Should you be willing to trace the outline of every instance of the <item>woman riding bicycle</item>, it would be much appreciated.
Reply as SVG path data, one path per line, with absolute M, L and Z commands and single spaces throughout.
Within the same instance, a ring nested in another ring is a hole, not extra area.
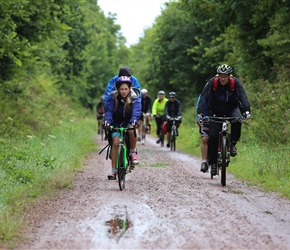
M 158 137 L 156 143 L 160 143 L 161 139 L 161 135 L 160 135 L 162 127 L 163 122 L 165 118 L 165 110 L 164 112 L 165 105 L 168 100 L 169 99 L 165 98 L 165 92 L 161 90 L 161 91 L 158 92 L 158 98 L 156 99 L 155 100 L 152 107 L 152 114 L 155 119 L 156 123 L 156 133 Z
M 166 132 L 167 142 L 167 146 L 169 149 L 170 145 L 171 130 L 173 123 L 173 121 L 169 119 L 178 117 L 181 118 L 177 121 L 176 122 L 176 128 L 178 129 L 181 123 L 182 119 L 182 112 L 181 105 L 180 101 L 176 99 L 176 93 L 174 92 L 170 92 L 169 95 L 169 102 L 168 100 L 165 106 L 165 113 L 167 124 L 166 123 L 166 128 L 167 134 Z
M 122 76 L 117 79 L 115 84 L 116 90 L 110 93 L 106 102 L 105 103 L 105 118 L 104 118 L 106 126 L 121 127 L 129 127 L 131 128 L 138 124 L 137 123 L 141 112 L 141 104 L 139 96 L 139 92 L 137 89 L 130 87 L 132 86 L 132 82 L 130 78 L 126 76 Z M 110 135 L 112 139 L 111 159 L 112 169 L 112 174 L 107 176 L 111 180 L 116 178 L 116 163 L 120 133 L 118 132 L 114 132 Z M 131 161 L 134 165 L 139 163 L 137 152 L 136 149 L 137 137 L 134 136 L 134 130 L 127 131 L 129 135 L 130 149 L 130 153 Z
M 245 90 L 240 82 L 237 78 L 231 76 L 232 69 L 229 65 L 223 64 L 218 67 L 217 70 L 218 86 L 214 89 L 214 81 L 215 77 L 211 78 L 204 87 L 201 94 L 197 109 L 198 117 L 202 120 L 207 111 L 209 116 L 229 117 L 237 117 L 241 116 L 241 109 L 245 118 L 250 118 L 250 105 Z M 221 124 L 219 125 L 215 123 L 210 123 L 209 128 L 208 151 L 209 165 L 211 165 L 211 175 L 217 175 L 217 162 L 218 140 L 218 136 L 221 129 Z M 241 132 L 241 122 L 232 123 L 231 130 L 231 156 L 235 156 L 237 153 L 236 144 L 240 138 Z M 231 86 L 230 81 L 231 77 L 233 80 L 234 88 Z M 207 164 L 205 169 L 201 169 L 202 172 L 207 172 Z

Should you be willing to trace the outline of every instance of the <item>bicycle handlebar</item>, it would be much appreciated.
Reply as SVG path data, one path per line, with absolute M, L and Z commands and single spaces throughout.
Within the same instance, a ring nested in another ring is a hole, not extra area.
M 166 119 L 173 121 L 172 120 L 178 121 L 183 117 L 179 116 L 175 116 L 177 117 L 172 117 Z
M 109 126 L 109 130 L 111 131 L 120 132 L 126 132 L 130 130 L 134 130 L 134 137 L 135 137 L 137 136 L 136 131 L 136 126 L 131 127 L 133 128 L 123 127 L 119 127 L 119 128 L 117 127 Z
M 246 119 L 242 116 L 236 117 L 226 117 L 210 116 L 205 116 L 204 119 L 204 121 L 207 121 L 219 123 L 224 123 L 222 122 L 226 121 L 230 123 L 241 122 Z

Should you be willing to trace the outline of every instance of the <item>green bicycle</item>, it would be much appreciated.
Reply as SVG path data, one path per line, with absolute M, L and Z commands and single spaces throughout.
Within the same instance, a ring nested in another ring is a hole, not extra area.
M 110 125 L 109 130 L 112 132 L 119 132 L 120 134 L 118 146 L 118 150 L 116 162 L 116 167 L 120 191 L 124 190 L 125 186 L 126 174 L 131 172 L 130 167 L 134 166 L 134 164 L 130 162 L 129 151 L 130 147 L 128 131 L 130 130 L 134 130 L 134 135 L 136 138 L 136 129 L 135 127 L 131 128 L 127 128 L 123 127 L 118 128 L 111 126 Z

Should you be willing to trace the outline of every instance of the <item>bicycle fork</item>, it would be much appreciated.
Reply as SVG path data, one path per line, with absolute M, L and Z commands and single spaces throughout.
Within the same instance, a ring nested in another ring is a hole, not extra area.
M 228 124 L 226 121 L 222 123 L 222 130 L 219 134 L 218 154 L 217 160 L 218 166 L 221 166 L 223 162 L 222 155 L 222 139 L 224 135 L 226 138 L 226 164 L 228 167 L 230 160 L 230 136 L 231 136 L 229 132 L 228 131 Z

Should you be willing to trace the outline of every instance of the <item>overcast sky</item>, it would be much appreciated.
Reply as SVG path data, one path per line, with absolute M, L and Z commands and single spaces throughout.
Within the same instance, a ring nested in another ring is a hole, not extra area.
M 120 25 L 122 34 L 126 38 L 127 42 L 127 46 L 138 43 L 139 37 L 143 36 L 143 30 L 146 28 L 151 27 L 156 17 L 161 14 L 161 8 L 165 2 L 167 2 L 170 0 L 98 0 L 98 4 L 107 17 L 108 12 L 117 13 L 117 19 L 116 23 Z

